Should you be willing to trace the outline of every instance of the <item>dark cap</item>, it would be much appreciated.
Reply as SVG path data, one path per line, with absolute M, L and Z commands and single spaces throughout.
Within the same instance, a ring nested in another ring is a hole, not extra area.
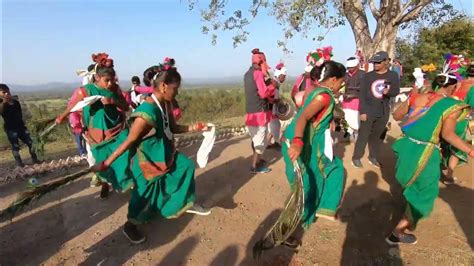
M 383 61 L 390 58 L 387 52 L 383 51 L 379 51 L 370 58 L 369 63 L 378 63 Z

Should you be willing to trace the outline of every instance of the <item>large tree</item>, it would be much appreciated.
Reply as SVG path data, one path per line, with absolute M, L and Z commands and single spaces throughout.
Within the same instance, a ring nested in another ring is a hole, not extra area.
M 205 24 L 202 28 L 204 34 L 212 33 L 212 43 L 215 43 L 218 31 L 233 31 L 235 34 L 233 38 L 234 46 L 246 41 L 249 34 L 246 28 L 259 13 L 262 9 L 266 9 L 270 15 L 274 16 L 283 30 L 283 38 L 277 42 L 286 52 L 286 41 L 298 33 L 306 37 L 311 37 L 315 40 L 322 40 L 326 34 L 315 36 L 314 27 L 323 28 L 329 30 L 336 27 L 344 25 L 348 22 L 352 30 L 354 39 L 357 47 L 367 57 L 379 50 L 385 50 L 393 57 L 395 53 L 395 42 L 399 28 L 405 28 L 416 21 L 436 25 L 445 18 L 455 17 L 456 12 L 451 5 L 442 0 L 382 0 L 376 1 L 372 0 L 253 0 L 249 2 L 250 7 L 247 14 L 241 10 L 227 10 L 228 0 L 211 0 L 206 9 L 200 11 Z M 372 34 L 369 28 L 368 12 L 376 20 L 376 27 Z M 195 8 L 196 0 L 188 0 L 190 9 Z

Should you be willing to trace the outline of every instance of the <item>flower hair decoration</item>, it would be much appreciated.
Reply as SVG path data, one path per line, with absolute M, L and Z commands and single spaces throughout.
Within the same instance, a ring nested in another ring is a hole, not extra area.
M 154 76 L 152 80 L 156 80 L 161 74 L 169 70 L 175 66 L 175 59 L 169 57 L 165 57 L 164 61 L 157 66 L 158 67 L 158 71 L 157 72 Z
M 442 72 L 437 76 L 445 76 L 446 80 L 445 85 L 448 81 L 448 77 L 455 78 L 459 81 L 459 80 L 463 80 L 467 75 L 467 71 L 470 63 L 468 59 L 466 59 L 461 55 L 454 55 L 449 53 L 444 55 L 444 62 Z
M 96 66 L 105 67 L 114 67 L 113 61 L 114 60 L 108 57 L 110 56 L 106 53 L 100 53 L 96 54 L 92 54 L 92 59 L 96 64 Z
M 321 66 L 324 62 L 329 61 L 330 61 L 333 56 L 332 50 L 334 49 L 330 46 L 325 47 L 319 48 L 314 51 L 309 52 L 306 58 L 306 60 L 309 65 L 316 66 Z

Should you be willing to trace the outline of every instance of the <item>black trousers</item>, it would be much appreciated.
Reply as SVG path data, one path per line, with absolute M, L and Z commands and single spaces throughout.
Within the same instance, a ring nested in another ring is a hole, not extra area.
M 378 159 L 379 153 L 380 148 L 383 143 L 382 135 L 384 134 L 389 117 L 388 115 L 376 118 L 368 116 L 366 121 L 361 121 L 360 124 L 358 136 L 355 146 L 354 153 L 352 159 L 360 159 L 363 157 L 367 143 L 369 147 L 369 158 L 374 158 Z

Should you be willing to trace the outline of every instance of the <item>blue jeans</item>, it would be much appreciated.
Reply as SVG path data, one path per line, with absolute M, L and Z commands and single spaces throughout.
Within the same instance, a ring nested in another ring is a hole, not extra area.
M 20 147 L 20 145 L 19 140 L 20 140 L 29 147 L 29 152 L 33 161 L 33 162 L 37 162 L 38 160 L 36 155 L 32 148 L 33 144 L 32 140 L 27 129 L 23 128 L 24 129 L 6 129 L 5 131 L 8 139 L 12 147 L 12 153 L 18 166 L 22 166 L 23 164 L 19 153 Z
M 74 137 L 76 142 L 79 154 L 80 155 L 86 155 L 87 153 L 85 145 L 85 140 L 82 136 L 82 134 L 78 134 L 74 133 Z

